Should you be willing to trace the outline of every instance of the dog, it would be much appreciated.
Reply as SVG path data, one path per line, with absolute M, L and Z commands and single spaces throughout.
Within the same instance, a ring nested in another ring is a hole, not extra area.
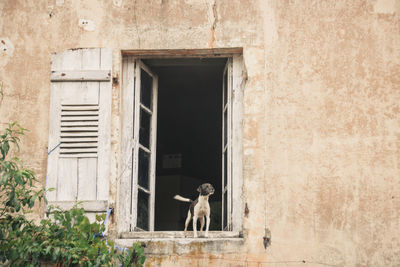
M 191 219 L 193 219 L 193 229 L 194 237 L 197 238 L 197 219 L 199 219 L 201 224 L 200 231 L 202 233 L 204 225 L 205 219 L 207 219 L 206 224 L 206 231 L 204 236 L 208 238 L 208 234 L 210 222 L 210 206 L 208 200 L 210 195 L 214 194 L 215 190 L 213 186 L 209 183 L 204 183 L 197 188 L 197 192 L 199 192 L 199 197 L 194 201 L 190 199 L 181 197 L 180 195 L 174 195 L 174 199 L 185 202 L 191 202 L 188 212 L 185 224 L 184 232 L 186 237 L 187 228 Z

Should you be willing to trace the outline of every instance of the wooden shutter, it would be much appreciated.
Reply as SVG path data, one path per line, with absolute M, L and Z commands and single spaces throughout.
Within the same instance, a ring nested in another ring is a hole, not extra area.
M 111 95 L 112 85 L 111 81 L 112 53 L 111 49 L 90 48 L 92 49 L 76 49 L 53 55 L 51 66 L 51 83 L 49 149 L 57 147 L 48 157 L 47 176 L 46 187 L 56 189 L 46 194 L 50 204 L 56 204 L 64 208 L 69 208 L 77 201 L 85 201 L 83 207 L 89 211 L 106 211 L 108 204 L 109 181 L 111 106 Z

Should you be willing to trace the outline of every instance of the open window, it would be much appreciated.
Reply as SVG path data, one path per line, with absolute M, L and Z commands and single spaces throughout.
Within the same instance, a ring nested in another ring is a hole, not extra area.
M 242 55 L 228 55 L 224 56 L 202 58 L 196 57 L 184 58 L 146 57 L 124 56 L 123 61 L 123 132 L 120 195 L 120 218 L 119 233 L 126 233 L 140 231 L 182 231 L 189 204 L 175 201 L 173 197 L 176 193 L 194 200 L 198 195 L 196 190 L 199 185 L 206 182 L 212 183 L 216 190 L 215 194 L 210 197 L 211 213 L 210 231 L 241 231 L 241 225 L 241 129 L 242 77 Z

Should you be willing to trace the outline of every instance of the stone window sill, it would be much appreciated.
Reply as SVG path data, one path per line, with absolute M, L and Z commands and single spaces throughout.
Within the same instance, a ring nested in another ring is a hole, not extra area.
M 179 255 L 196 252 L 203 252 L 201 253 L 209 252 L 211 253 L 217 251 L 225 253 L 235 253 L 244 244 L 244 239 L 239 232 L 214 231 L 210 231 L 207 238 L 203 237 L 198 231 L 199 237 L 197 238 L 193 238 L 193 232 L 189 231 L 187 233 L 187 237 L 185 237 L 183 231 L 170 231 L 166 232 L 138 232 L 122 233 L 121 238 L 114 240 L 116 244 L 122 247 L 129 247 L 136 242 L 140 242 L 145 245 L 145 253 L 148 255 L 158 255 L 158 256 L 175 254 Z

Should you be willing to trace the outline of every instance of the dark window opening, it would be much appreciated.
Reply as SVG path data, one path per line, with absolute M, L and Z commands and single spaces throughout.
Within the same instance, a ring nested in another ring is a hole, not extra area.
M 226 62 L 226 58 L 191 58 L 187 59 L 151 59 L 143 60 L 159 77 L 157 130 L 155 214 L 155 231 L 183 231 L 189 203 L 174 201 L 173 196 L 177 194 L 195 200 L 198 196 L 197 187 L 203 183 L 209 182 L 215 187 L 215 194 L 210 197 L 211 215 L 210 230 L 221 230 L 221 208 L 222 154 L 221 150 L 222 134 L 222 88 L 223 72 Z M 192 222 L 187 229 L 192 230 Z

